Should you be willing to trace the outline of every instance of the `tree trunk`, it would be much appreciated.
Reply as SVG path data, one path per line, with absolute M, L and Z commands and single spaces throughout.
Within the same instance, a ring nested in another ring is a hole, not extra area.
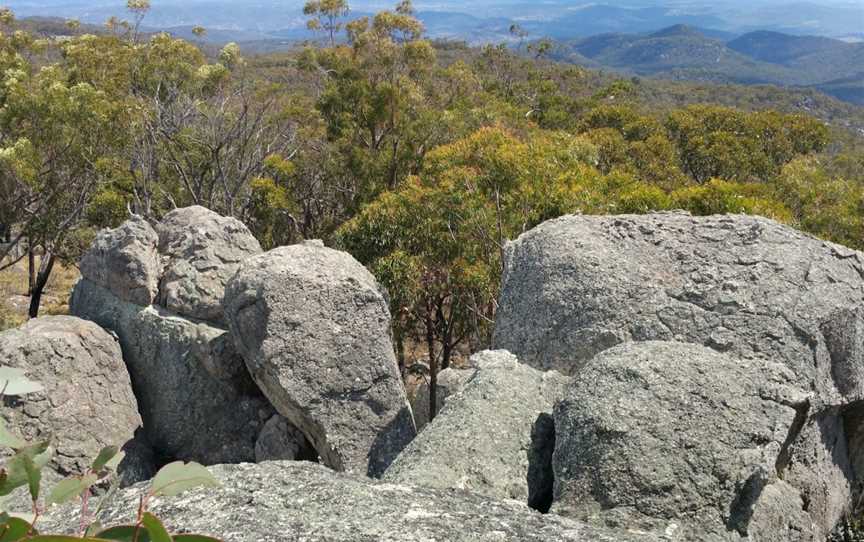
M 435 331 L 434 322 L 430 314 L 427 313 L 426 322 L 426 336 L 428 352 L 430 380 L 429 383 L 429 418 L 430 422 L 435 418 L 437 405 L 437 389 L 438 362 L 434 347 L 435 337 Z
M 31 247 L 28 241 L 28 284 L 27 295 L 31 297 L 35 289 L 36 283 L 36 275 L 37 273 L 35 263 L 35 254 L 32 246 Z
M 29 318 L 38 318 L 42 295 L 47 284 L 54 266 L 55 260 L 55 255 L 47 251 L 43 256 L 33 290 L 31 292 L 31 298 L 29 310 Z
M 405 347 L 404 340 L 404 335 L 401 331 L 397 331 L 393 334 L 395 335 L 397 360 L 400 373 L 404 380 L 405 377 L 406 361 Z

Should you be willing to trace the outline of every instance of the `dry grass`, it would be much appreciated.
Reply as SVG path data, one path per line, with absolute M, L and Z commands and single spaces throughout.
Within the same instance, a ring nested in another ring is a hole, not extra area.
M 27 265 L 25 260 L 10 268 L 0 272 L 0 330 L 16 327 L 26 321 L 30 300 L 27 294 L 28 282 Z M 77 268 L 58 264 L 54 268 L 47 287 L 43 295 L 40 315 L 67 314 L 69 296 L 74 285 L 80 276 Z

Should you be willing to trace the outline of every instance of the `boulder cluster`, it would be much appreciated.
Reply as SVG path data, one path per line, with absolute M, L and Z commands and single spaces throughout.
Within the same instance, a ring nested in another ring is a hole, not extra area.
M 42 318 L 0 335 L 0 365 L 23 368 L 47 390 L 8 402 L 2 414 L 8 425 L 29 437 L 52 433 L 60 453 L 51 468 L 56 477 L 79 471 L 102 445 L 126 443 L 128 454 L 120 472 L 128 486 L 101 512 L 103 525 L 127 520 L 134 514 L 146 480 L 163 463 L 177 459 L 206 463 L 224 487 L 155 501 L 152 508 L 174 529 L 208 532 L 229 542 L 307 540 L 697 541 L 825 542 L 860 500 L 864 469 L 864 254 L 811 237 L 766 219 L 741 216 L 694 217 L 684 213 L 601 217 L 569 216 L 549 221 L 508 244 L 492 350 L 474 354 L 467 369 L 448 369 L 438 377 L 439 412 L 430 422 L 428 385 L 412 386 L 413 411 L 393 352 L 387 296 L 373 276 L 349 255 L 314 241 L 264 252 L 243 224 L 194 206 L 172 212 L 155 226 L 138 217 L 99 235 L 81 263 L 82 278 L 72 295 L 71 316 Z M 69 533 L 78 527 L 74 509 L 61 507 L 47 512 L 40 528 Z M 427 382 L 421 372 L 406 377 Z

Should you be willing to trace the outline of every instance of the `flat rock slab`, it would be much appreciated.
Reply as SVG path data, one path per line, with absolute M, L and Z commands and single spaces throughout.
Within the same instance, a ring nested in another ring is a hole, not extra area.
M 232 336 L 253 377 L 278 412 L 304 433 L 327 465 L 337 470 L 351 471 L 374 476 L 380 475 L 416 433 L 415 427 L 390 338 L 390 317 L 388 304 L 373 276 L 350 255 L 311 242 L 277 249 L 246 260 L 226 288 L 225 310 Z
M 553 515 L 543 516 L 514 501 L 498 501 L 461 491 L 421 488 L 377 482 L 334 472 L 321 466 L 304 462 L 269 462 L 265 463 L 211 467 L 211 471 L 224 484 L 221 489 L 192 490 L 178 497 L 154 499 L 151 509 L 172 531 L 193 532 L 215 536 L 227 542 L 510 542 L 653 542 L 661 539 L 651 535 L 593 527 Z M 132 522 L 144 486 L 118 492 L 99 517 L 104 526 Z M 68 506 L 52 510 L 39 521 L 43 532 L 75 532 L 78 524 L 78 507 Z

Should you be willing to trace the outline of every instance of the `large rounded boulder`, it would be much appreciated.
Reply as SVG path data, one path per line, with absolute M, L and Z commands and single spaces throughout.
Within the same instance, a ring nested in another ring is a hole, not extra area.
M 280 248 L 246 260 L 226 289 L 225 310 L 232 336 L 253 377 L 278 412 L 307 436 L 325 463 L 334 469 L 379 475 L 417 434 L 390 338 L 390 315 L 387 302 L 373 276 L 349 254 L 326 248 L 321 243 L 309 242 L 304 244 Z
M 794 385 L 795 377 L 787 367 L 766 360 L 740 360 L 698 345 L 663 342 L 622 344 L 597 356 L 577 374 L 566 398 L 556 406 L 554 415 L 556 439 L 553 459 L 555 512 L 597 524 L 622 525 L 675 534 L 679 539 L 691 541 L 754 540 L 769 542 L 825 540 L 829 529 L 821 506 L 805 507 L 808 494 L 789 484 L 790 445 L 798 439 L 810 396 Z M 826 476 L 820 491 L 848 494 L 849 487 L 826 487 L 834 481 Z M 848 470 L 848 463 L 836 466 Z
M 159 304 L 174 312 L 192 318 L 218 322 L 223 318 L 222 300 L 226 283 L 233 277 L 242 261 L 263 251 L 258 242 L 246 226 L 235 218 L 222 216 L 201 206 L 195 206 L 175 210 L 167 214 L 156 228 L 159 234 L 159 252 L 164 261 L 158 299 Z
M 158 294 L 161 265 L 158 249 L 159 237 L 150 224 L 142 217 L 134 216 L 115 229 L 107 229 L 99 232 L 90 248 L 83 257 L 80 263 L 80 269 L 83 276 L 93 283 L 110 292 L 120 300 L 143 306 L 149 306 Z
M 509 350 L 531 366 L 574 374 L 597 353 L 623 342 L 654 340 L 690 342 L 745 358 L 768 357 L 789 366 L 802 386 L 814 388 L 827 404 L 864 398 L 864 364 L 853 343 L 862 323 L 860 308 L 864 303 L 864 255 L 760 217 L 734 216 L 695 217 L 685 213 L 661 213 L 641 216 L 567 216 L 544 223 L 508 245 L 503 287 L 493 340 L 494 347 Z
M 556 484 L 560 485 L 558 510 L 583 516 L 596 509 L 605 521 L 631 508 L 645 516 L 725 529 L 730 533 L 777 531 L 795 541 L 795 532 L 822 537 L 845 515 L 861 484 L 864 463 L 864 255 L 763 218 L 737 215 L 698 217 L 678 212 L 635 216 L 567 216 L 544 223 L 506 246 L 504 280 L 492 345 L 513 351 L 523 362 L 540 369 L 556 369 L 579 378 L 579 393 L 555 416 Z M 768 419 L 783 437 L 766 473 L 748 471 L 733 453 L 760 454 L 779 440 L 757 427 Z M 795 390 L 796 399 L 788 404 L 754 391 L 753 382 L 776 383 L 777 367 L 784 367 L 783 386 Z M 626 354 L 627 344 L 683 342 L 698 350 L 687 354 L 680 347 L 654 347 L 647 358 Z M 635 404 L 626 416 L 601 409 L 608 393 L 620 408 Z M 643 360 L 622 362 L 618 369 L 606 354 Z M 690 412 L 699 412 L 705 425 L 688 422 Z M 713 509 L 718 513 L 713 520 L 693 517 Z M 659 449 L 668 468 L 651 459 Z M 592 480 L 591 472 L 604 473 L 608 482 Z M 648 468 L 635 463 L 639 454 L 646 454 Z M 645 496 L 640 505 L 624 495 Z M 713 461 L 710 476 L 698 475 Z M 682 403 L 656 401 L 667 396 Z M 684 379 L 673 372 L 690 371 Z M 792 414 L 795 421 L 777 421 Z M 760 506 L 745 511 L 752 501 Z M 657 428 L 658 419 L 670 425 Z M 696 359 L 688 366 L 682 358 Z
M 87 469 L 102 448 L 108 446 L 122 446 L 131 439 L 141 423 L 136 401 L 117 340 L 94 323 L 68 316 L 50 316 L 31 320 L 19 328 L 0 333 L 0 365 L 24 370 L 28 378 L 41 384 L 45 390 L 25 395 L 7 398 L 1 415 L 12 432 L 31 441 L 48 438 L 58 451 L 53 460 L 53 470 L 61 475 L 82 473 Z

